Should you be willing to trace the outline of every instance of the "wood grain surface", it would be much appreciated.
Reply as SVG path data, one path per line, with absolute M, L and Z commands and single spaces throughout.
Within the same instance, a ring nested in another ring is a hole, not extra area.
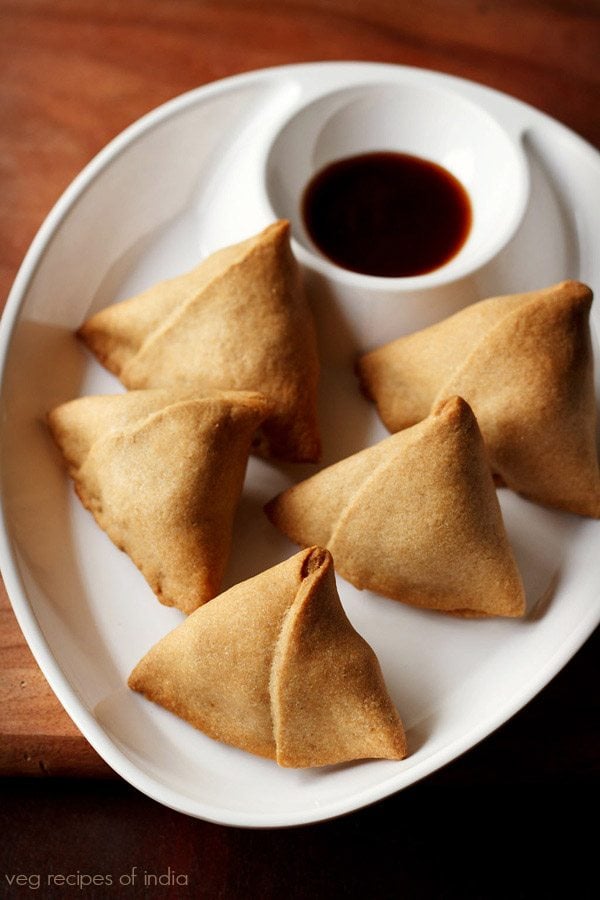
M 387 0 L 279 0 L 275 2 L 202 2 L 179 0 L 0 0 L 0 297 L 5 298 L 28 245 L 51 206 L 80 169 L 114 136 L 146 111 L 186 90 L 234 73 L 290 62 L 332 59 L 366 59 L 431 68 L 466 77 L 507 92 L 546 111 L 596 145 L 600 144 L 600 82 L 599 78 L 600 20 L 598 3 L 581 0 L 413 0 L 409 3 Z M 568 773 L 590 778 L 598 776 L 598 729 L 589 720 L 595 708 L 589 679 L 596 676 L 597 636 L 533 705 L 472 754 L 439 777 L 450 782 L 494 781 L 501 758 L 517 760 L 531 775 L 530 760 L 551 779 Z M 107 768 L 75 729 L 54 698 L 25 645 L 4 593 L 0 594 L 0 774 L 107 774 Z M 545 753 L 534 751 L 541 740 Z

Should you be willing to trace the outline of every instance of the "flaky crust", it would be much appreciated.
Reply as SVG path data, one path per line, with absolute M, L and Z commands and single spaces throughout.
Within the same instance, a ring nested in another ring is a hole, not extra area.
M 229 554 L 234 513 L 240 496 L 253 433 L 269 411 L 268 403 L 261 393 L 212 391 L 205 396 L 190 396 L 167 390 L 134 391 L 119 395 L 79 398 L 56 408 L 48 416 L 51 432 L 63 453 L 80 499 L 114 543 L 131 557 L 163 604 L 173 605 L 188 613 L 217 595 Z
M 466 616 L 521 616 L 526 608 L 523 587 L 505 531 L 481 435 L 469 405 L 458 396 L 442 402 L 425 421 L 329 467 L 274 498 L 265 509 L 272 522 L 290 538 L 304 547 L 318 541 L 334 555 L 337 571 L 358 588 L 366 588 L 405 603 Z
M 314 322 L 301 285 L 298 268 L 290 248 L 288 223 L 280 220 L 255 237 L 215 253 L 189 273 L 160 283 L 135 297 L 102 310 L 82 325 L 78 334 L 100 361 L 130 389 L 180 386 L 186 383 L 201 391 L 207 388 L 260 391 L 268 397 L 272 410 L 261 430 L 262 439 L 255 449 L 267 456 L 293 461 L 317 461 L 320 451 L 316 404 L 319 372 Z
M 596 409 L 589 321 L 592 291 L 580 282 L 566 281 L 539 291 L 492 298 L 473 305 L 435 325 L 397 340 L 362 357 L 357 366 L 364 391 L 374 399 L 386 427 L 393 433 L 423 420 L 439 400 L 458 393 L 473 407 L 486 443 L 492 468 L 499 481 L 534 501 L 591 517 L 600 517 L 600 478 L 596 437 Z
M 282 563 L 234 587 L 197 611 L 151 649 L 130 674 L 129 686 L 187 721 L 211 737 L 259 755 L 275 759 L 280 765 L 297 767 L 320 766 L 361 758 L 403 758 L 406 754 L 406 740 L 401 720 L 386 690 L 379 665 L 371 648 L 352 628 L 339 602 L 330 554 L 319 548 L 308 548 Z

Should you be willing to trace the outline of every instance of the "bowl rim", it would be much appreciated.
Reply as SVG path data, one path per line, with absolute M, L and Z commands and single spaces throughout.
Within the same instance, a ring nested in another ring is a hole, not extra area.
M 409 79 L 399 80 L 392 70 L 379 80 L 361 82 L 335 88 L 324 94 L 307 98 L 305 102 L 292 109 L 271 140 L 263 161 L 263 184 L 264 202 L 275 218 L 290 218 L 277 208 L 272 196 L 269 171 L 277 144 L 294 125 L 314 107 L 324 106 L 347 95 L 349 103 L 336 107 L 319 125 L 316 132 L 316 141 L 332 117 L 343 112 L 350 103 L 364 100 L 367 92 L 401 88 L 420 93 L 424 91 L 446 97 L 474 112 L 480 120 L 485 121 L 502 134 L 512 153 L 511 164 L 517 179 L 511 185 L 511 205 L 494 239 L 477 248 L 469 245 L 469 235 L 455 254 L 446 262 L 430 271 L 419 275 L 389 277 L 371 275 L 347 269 L 330 260 L 313 245 L 309 246 L 292 233 L 291 242 L 295 254 L 303 266 L 339 285 L 366 293 L 380 294 L 416 292 L 449 285 L 472 275 L 495 258 L 513 239 L 523 219 L 530 199 L 531 185 L 530 167 L 523 145 L 525 127 L 510 127 L 479 102 L 444 82 L 443 86 L 433 81 L 424 83 Z M 330 163 L 357 155 L 353 152 L 346 154 L 342 151 L 337 157 L 310 172 L 309 180 Z M 379 150 L 390 151 L 391 147 L 380 147 Z M 463 185 L 471 202 L 472 197 Z

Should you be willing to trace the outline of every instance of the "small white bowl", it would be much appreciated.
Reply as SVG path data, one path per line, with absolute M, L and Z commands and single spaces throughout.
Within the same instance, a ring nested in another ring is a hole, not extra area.
M 306 270 L 312 293 L 317 295 L 316 311 L 326 329 L 336 328 L 336 318 L 351 334 L 350 348 L 365 350 L 399 332 L 424 326 L 476 298 L 468 296 L 461 304 L 459 282 L 485 265 L 503 249 L 517 231 L 529 198 L 529 170 L 518 132 L 512 134 L 487 111 L 453 91 L 406 82 L 370 84 L 350 87 L 324 95 L 294 112 L 276 135 L 266 159 L 265 183 L 267 198 L 275 217 L 291 220 L 295 252 Z M 421 157 L 442 166 L 457 178 L 466 190 L 472 206 L 472 224 L 464 245 L 447 263 L 428 273 L 416 276 L 386 278 L 360 274 L 342 268 L 325 257 L 311 241 L 304 224 L 301 207 L 303 192 L 313 176 L 332 161 L 374 151 L 394 151 Z M 414 293 L 421 295 L 423 315 L 421 320 L 414 304 L 393 303 Z M 386 333 L 382 335 L 378 320 L 385 320 Z

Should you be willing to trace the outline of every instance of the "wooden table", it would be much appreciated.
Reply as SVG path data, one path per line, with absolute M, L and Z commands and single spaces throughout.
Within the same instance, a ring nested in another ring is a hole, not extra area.
M 2 873 L 112 873 L 114 877 L 130 870 L 187 873 L 190 887 L 164 886 L 147 896 L 265 897 L 302 896 L 452 897 L 537 896 L 565 882 L 571 896 L 585 896 L 586 850 L 592 847 L 578 819 L 578 806 L 598 787 L 599 761 L 597 634 L 537 699 L 482 745 L 423 783 L 374 807 L 336 822 L 283 832 L 247 832 L 197 822 L 157 806 L 114 778 L 61 710 L 32 659 L 3 592 L 0 596 L 0 822 L 5 836 L 0 854 L 0 897 L 9 889 Z M 234 73 L 290 62 L 331 59 L 360 59 L 421 66 L 467 77 L 507 92 L 548 112 L 599 147 L 600 143 L 600 9 L 594 0 L 284 0 L 277 2 L 203 2 L 191 0 L 0 0 L 0 297 L 5 298 L 24 253 L 46 213 L 73 177 L 106 142 L 145 112 L 185 90 Z M 514 859 L 525 852 L 532 862 L 516 889 Z M 134 895 L 133 888 L 116 884 L 85 896 Z M 66 887 L 46 887 L 43 896 L 65 896 Z M 30 894 L 13 883 L 9 895 Z M 532 860 L 543 848 L 545 861 Z

